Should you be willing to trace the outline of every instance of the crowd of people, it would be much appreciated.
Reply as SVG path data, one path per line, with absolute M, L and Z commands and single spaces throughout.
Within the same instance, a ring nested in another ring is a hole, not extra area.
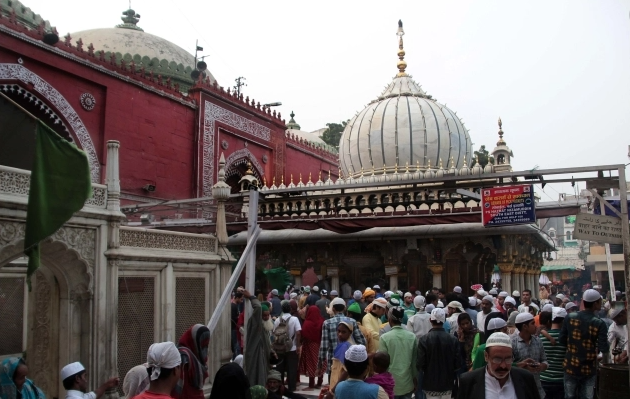
M 318 287 L 288 287 L 282 295 L 274 288 L 266 298 L 255 296 L 241 287 L 234 291 L 231 307 L 233 361 L 222 366 L 214 376 L 210 398 L 284 398 L 303 399 L 296 391 L 302 375 L 308 377 L 308 386 L 302 389 L 329 399 L 494 398 L 593 398 L 599 362 L 628 364 L 627 311 L 623 294 L 618 292 L 616 303 L 606 302 L 597 288 L 584 290 L 580 303 L 574 303 L 558 292 L 535 301 L 530 290 L 509 293 L 496 289 L 486 292 L 481 285 L 472 285 L 469 297 L 458 285 L 450 293 L 436 287 L 426 292 L 381 291 L 379 285 L 353 292 L 351 300 L 339 297 L 338 292 Z M 170 342 L 154 343 L 148 350 L 146 363 L 134 367 L 126 373 L 122 387 L 126 399 L 202 399 L 208 375 L 208 351 L 210 332 L 205 325 L 197 324 L 185 331 L 176 344 Z M 0 367 L 0 399 L 44 399 L 44 394 L 28 377 L 28 367 L 23 358 L 12 357 L 3 360 Z M 120 385 L 118 377 L 109 378 L 94 391 L 88 391 L 87 371 L 81 363 L 75 362 L 62 368 L 60 378 L 69 398 L 97 399 Z M 251 316 L 245 324 L 244 308 L 251 304 Z

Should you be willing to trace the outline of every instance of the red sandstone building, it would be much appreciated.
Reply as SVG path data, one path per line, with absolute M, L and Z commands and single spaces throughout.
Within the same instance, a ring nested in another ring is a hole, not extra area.
M 0 90 L 6 95 L 85 151 L 89 157 L 93 183 L 104 183 L 106 142 L 113 139 L 120 142 L 121 199 L 128 204 L 211 196 L 211 187 L 216 182 L 219 155 L 225 154 L 227 183 L 238 190 L 237 183 L 251 161 L 253 174 L 261 181 L 288 181 L 294 175 L 337 172 L 337 155 L 286 131 L 287 127 L 281 115 L 261 105 L 261 101 L 224 89 L 207 70 L 197 74 L 194 56 L 166 40 L 145 32 L 137 25 L 139 18 L 132 9 L 123 14 L 123 23 L 115 27 L 68 34 L 53 44 L 57 30 L 33 11 L 16 1 L 9 2 L 2 0 L 0 4 Z M 30 170 L 30 135 L 20 130 L 20 120 L 25 116 L 2 100 L 4 125 L 1 134 L 0 156 L 3 165 Z M 182 212 L 185 219 L 203 216 L 195 210 Z M 200 77 L 196 80 L 191 79 L 191 72 Z

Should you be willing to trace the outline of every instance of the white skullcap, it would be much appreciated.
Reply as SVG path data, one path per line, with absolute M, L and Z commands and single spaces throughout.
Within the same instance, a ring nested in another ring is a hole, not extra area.
M 556 295 L 556 298 L 563 299 L 566 297 L 564 294 L 559 293 L 559 294 Z
M 415 293 L 416 296 L 421 295 L 421 292 L 418 290 L 416 290 Z M 620 296 L 619 294 L 618 296 Z
M 622 308 L 611 308 L 609 311 L 609 318 L 612 319 L 613 319 L 621 313 L 624 309 Z
M 490 303 L 494 303 L 494 297 L 491 296 L 491 295 L 487 295 L 483 297 L 482 301 L 486 300 L 492 302 Z
M 373 290 L 372 289 L 371 287 L 367 287 L 366 286 L 365 291 L 369 290 Z
M 431 313 L 433 309 L 434 310 L 435 309 L 435 305 L 432 304 L 428 304 L 425 309 L 425 310 L 427 313 Z
M 485 290 L 481 289 L 480 288 L 477 292 L 477 294 L 483 297 L 484 296 L 488 295 L 488 294 Z
M 542 311 L 544 311 L 551 312 L 553 308 L 553 305 L 549 304 L 545 304 L 542 309 Z
M 617 291 L 619 290 L 615 291 L 615 295 L 618 297 L 622 295 L 621 291 Z
M 345 351 L 345 359 L 354 362 L 363 362 L 367 360 L 368 356 L 366 348 L 364 345 L 352 345 Z
M 419 309 L 421 309 L 425 307 L 426 301 L 425 297 L 419 295 L 415 297 L 413 302 L 415 307 Z
M 508 292 L 504 291 L 501 291 L 498 295 L 499 297 L 503 297 L 505 298 L 509 296 Z
M 515 323 L 517 324 L 527 322 L 534 319 L 533 315 L 532 314 L 528 312 L 523 312 L 525 313 L 519 313 L 516 317 Z
M 493 295 L 497 295 L 498 293 L 498 291 L 497 290 L 493 288 L 493 290 L 492 288 L 489 292 L 489 294 Z
M 565 305 L 565 309 L 570 309 L 578 306 L 573 302 L 567 302 Z
M 405 293 L 403 298 L 409 297 L 413 297 L 413 294 L 409 292 L 407 292 Z
M 595 302 L 601 299 L 601 294 L 597 291 L 593 289 L 589 289 L 584 292 L 583 296 L 583 300 L 587 302 Z
M 337 297 L 331 301 L 330 306 L 332 307 L 336 305 L 343 305 L 345 308 L 346 304 L 345 301 L 341 298 Z
M 322 289 L 321 293 L 323 296 L 327 296 L 328 294 L 327 290 L 323 289 Z
M 273 289 L 271 292 L 272 295 L 278 296 L 278 294 L 279 294 L 277 289 Z
M 155 343 L 151 345 L 147 353 L 147 368 L 152 370 L 150 377 L 151 381 L 157 380 L 160 375 L 162 367 L 169 369 L 175 368 L 181 364 L 181 357 L 179 351 L 173 342 L 163 342 L 161 343 Z
M 446 316 L 444 310 L 440 308 L 436 308 L 431 311 L 430 320 L 434 320 L 435 321 L 444 323 L 446 319 Z
M 462 288 L 460 286 L 456 286 L 453 288 L 453 292 L 460 293 L 462 293 Z
M 477 299 L 475 298 L 469 298 L 469 303 L 470 307 L 476 307 L 477 305 Z
M 564 308 L 558 307 L 553 307 L 552 310 L 552 321 L 556 319 L 557 318 L 564 318 L 567 316 L 567 312 Z
M 393 292 L 391 291 L 387 291 L 382 295 L 387 299 L 389 299 L 393 294 Z
M 338 296 L 338 291 L 336 290 L 332 290 L 330 293 L 331 296 Z
M 516 306 L 516 301 L 513 297 L 509 296 L 505 299 L 504 303 L 510 303 L 515 306 Z
M 444 305 L 442 301 L 440 300 L 438 300 L 437 307 L 438 308 L 444 308 Z
M 493 330 L 500 329 L 507 326 L 507 325 L 506 321 L 499 317 L 497 317 L 488 321 L 487 329 L 489 330 Z
M 594 284 L 593 289 L 602 289 L 602 286 L 600 285 L 595 285 Z
M 512 294 L 513 297 L 520 297 L 520 292 L 518 290 L 514 290 Z
M 500 332 L 495 332 L 489 336 L 486 342 L 486 348 L 497 346 L 507 347 L 511 349 L 512 348 L 511 339 L 507 334 Z M 490 321 L 495 320 L 495 318 Z
M 358 290 L 356 290 L 353 294 L 353 298 L 358 301 L 359 300 L 362 298 L 362 292 Z
M 297 293 L 294 292 L 290 294 L 290 299 L 295 299 L 297 297 Z
M 371 288 L 375 289 L 379 289 L 382 288 L 378 285 L 375 285 Z
M 74 375 L 85 370 L 84 366 L 79 362 L 74 362 L 63 367 L 61 371 L 61 379 L 62 381 L 69 377 Z
M 315 286 L 312 287 L 312 291 L 317 292 L 319 292 L 319 287 L 315 285 Z

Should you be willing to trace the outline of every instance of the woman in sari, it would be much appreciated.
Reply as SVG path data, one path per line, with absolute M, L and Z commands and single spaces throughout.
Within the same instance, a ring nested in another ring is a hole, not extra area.
M 45 396 L 41 390 L 35 386 L 33 382 L 27 378 L 28 372 L 28 367 L 22 358 L 15 357 L 11 357 L 3 360 L 0 366 L 0 399 L 45 399 Z
M 318 307 L 314 306 L 310 306 L 307 311 L 305 319 L 302 328 L 302 351 L 299 362 L 299 375 L 303 374 L 309 377 L 309 384 L 305 391 L 309 391 L 315 388 L 320 388 L 322 384 L 323 376 L 327 368 L 326 360 L 317 374 L 318 355 L 322 334 L 322 326 L 324 321 Z M 317 377 L 317 385 L 315 385 L 315 377 Z
M 204 399 L 203 385 L 208 376 L 207 362 L 208 360 L 208 349 L 210 337 L 209 329 L 205 325 L 197 324 L 187 330 L 180 338 L 178 344 L 178 349 L 180 353 L 182 362 L 180 380 L 171 395 L 177 399 L 181 398 L 184 399 Z

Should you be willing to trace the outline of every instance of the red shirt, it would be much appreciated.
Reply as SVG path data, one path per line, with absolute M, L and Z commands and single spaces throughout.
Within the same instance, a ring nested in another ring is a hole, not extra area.
M 172 396 L 164 394 L 159 394 L 151 392 L 147 391 L 133 397 L 132 399 L 175 399 Z

